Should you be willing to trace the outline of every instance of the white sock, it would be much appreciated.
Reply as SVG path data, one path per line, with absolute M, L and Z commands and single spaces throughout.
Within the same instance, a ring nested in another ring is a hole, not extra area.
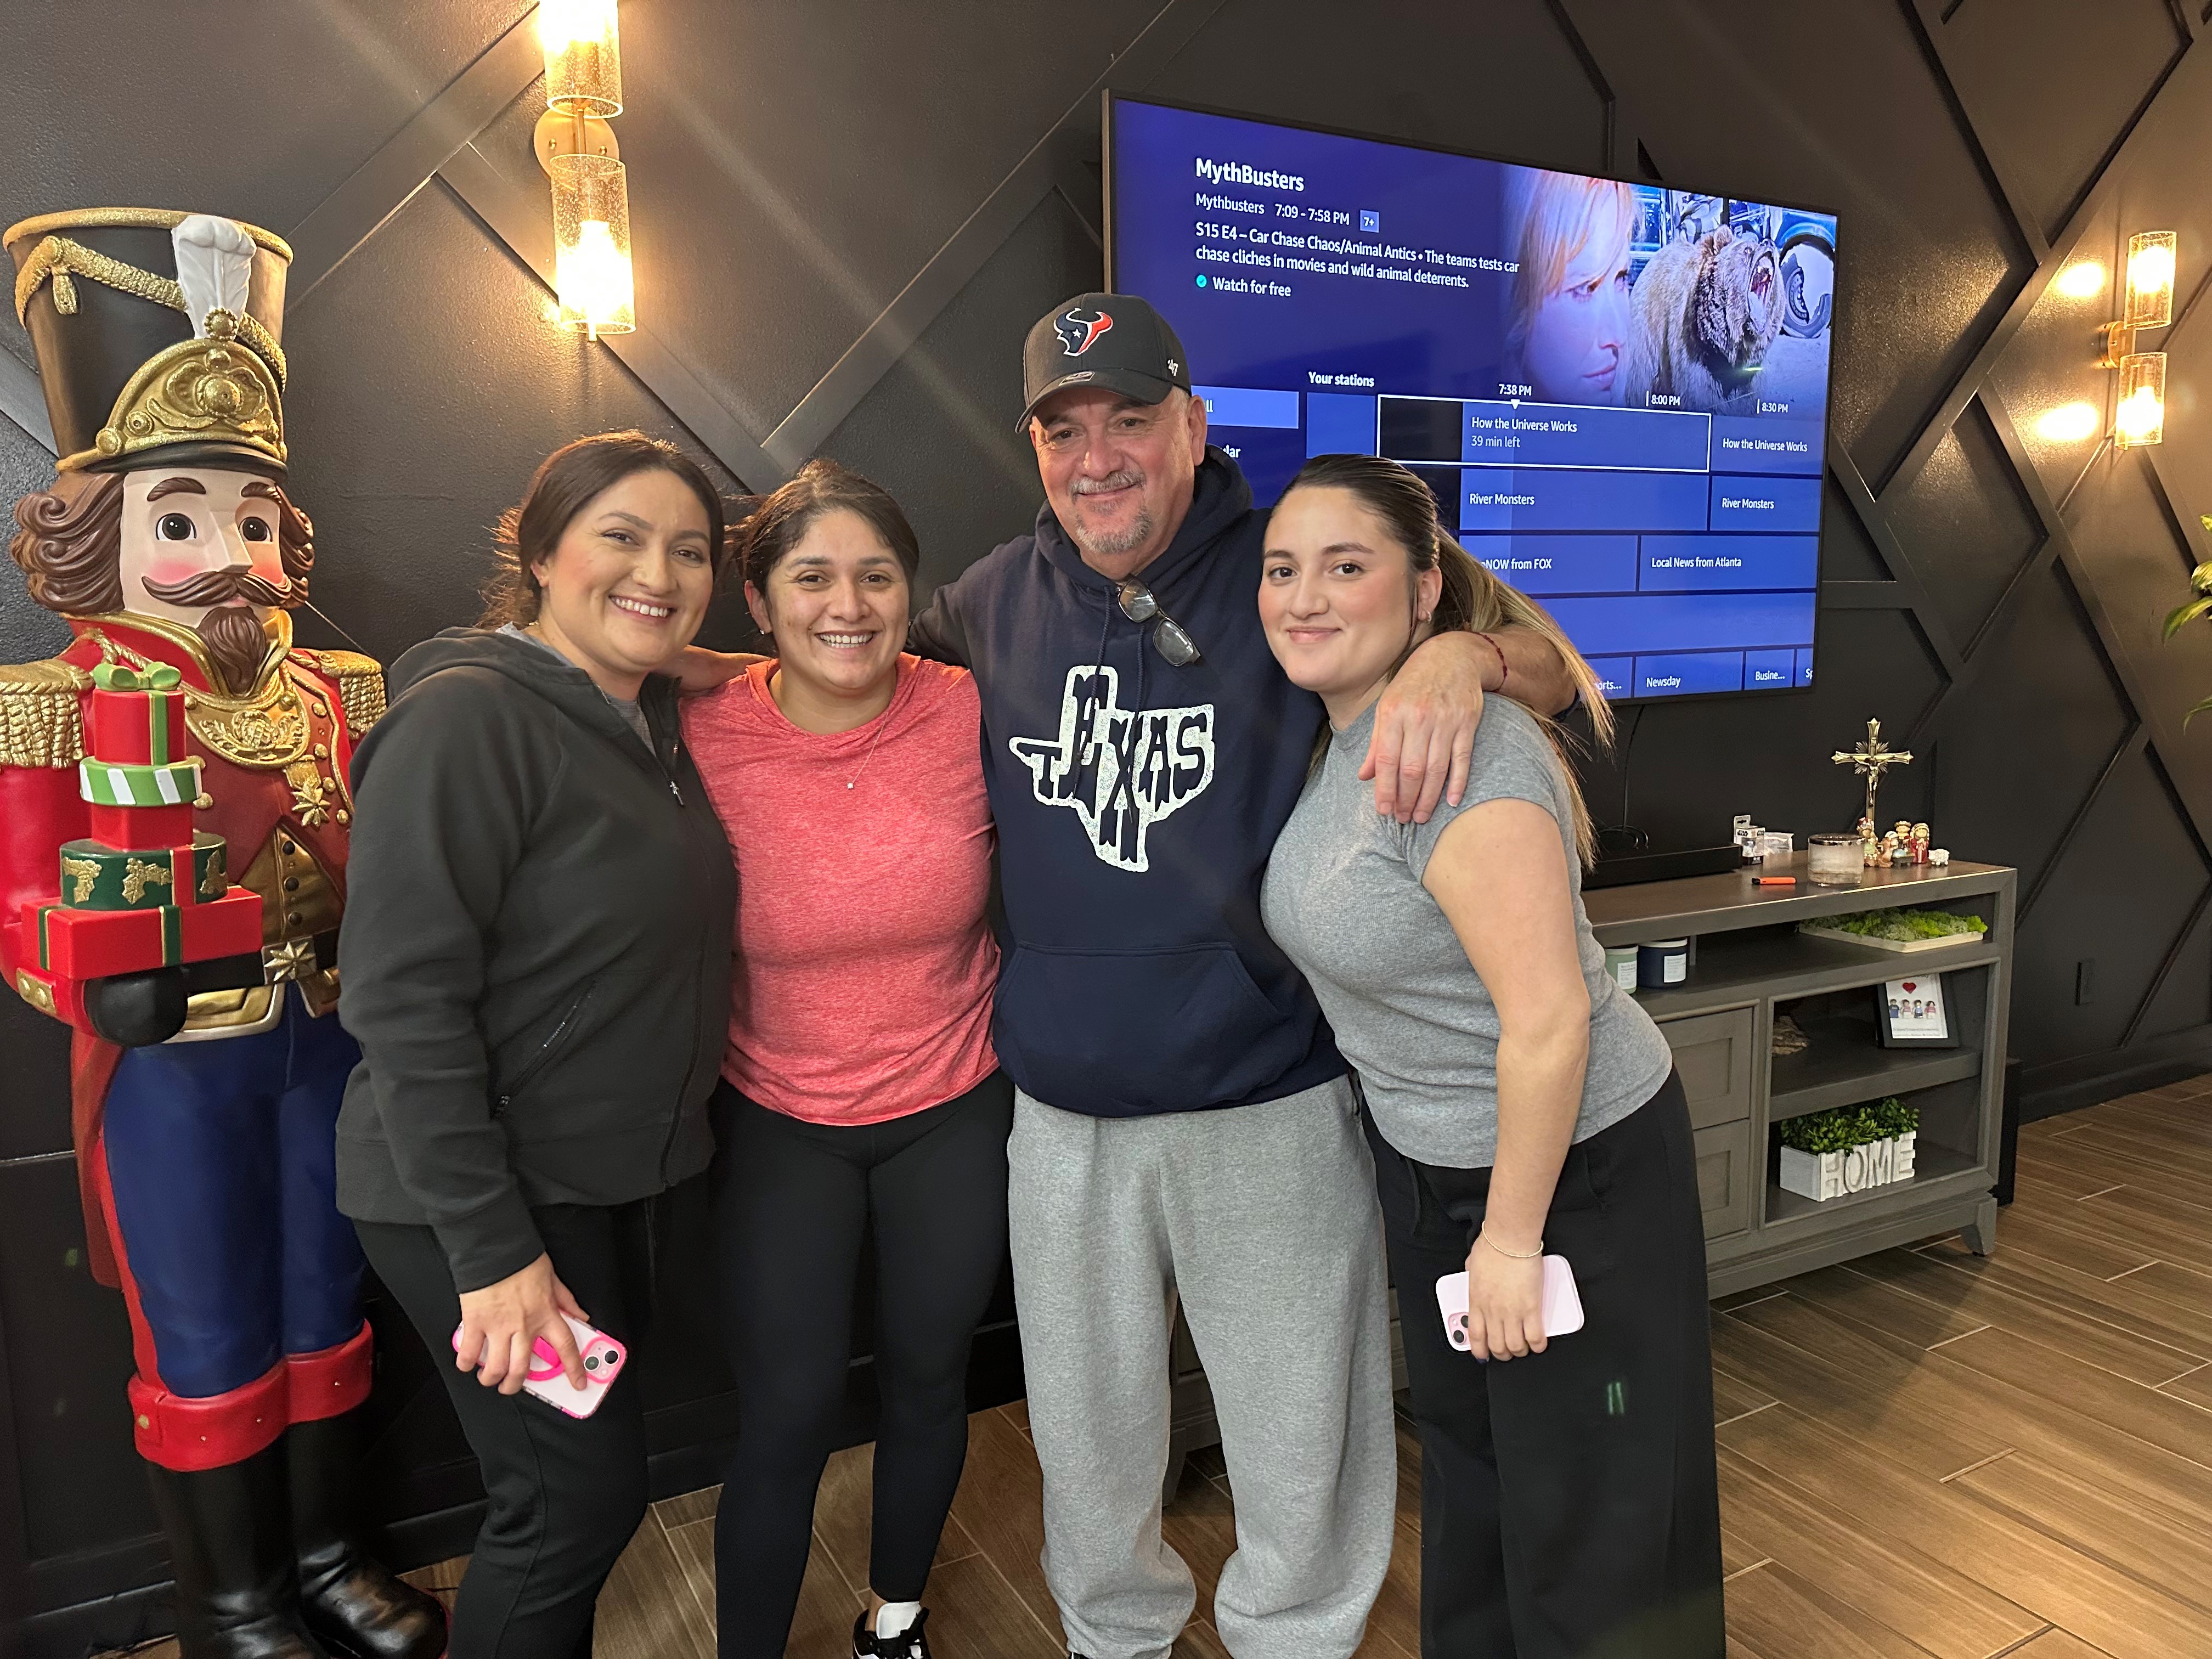
M 902 1633 L 914 1624 L 922 1610 L 922 1604 L 918 1601 L 886 1603 L 876 1613 L 875 1632 L 879 1638 L 892 1638 Z

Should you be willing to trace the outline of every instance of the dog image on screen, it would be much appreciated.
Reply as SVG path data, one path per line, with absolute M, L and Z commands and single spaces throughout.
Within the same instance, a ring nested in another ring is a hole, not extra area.
M 1784 296 L 1777 251 L 1771 243 L 1724 225 L 1693 240 L 1676 240 L 1650 257 L 1629 296 L 1631 318 L 1623 377 L 1624 403 L 1630 407 L 1661 406 L 1717 412 L 1744 410 L 1753 394 L 1757 374 L 1784 320 Z

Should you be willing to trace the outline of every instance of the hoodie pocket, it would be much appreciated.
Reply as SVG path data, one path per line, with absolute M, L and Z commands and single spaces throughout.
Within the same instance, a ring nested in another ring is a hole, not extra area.
M 1276 1081 L 1305 1057 L 1313 1035 L 1304 1023 L 1276 1008 L 1258 988 L 1231 945 L 1220 945 L 1147 951 L 1101 952 L 1018 946 L 1008 961 L 997 992 L 994 1044 L 1011 1076 L 1034 1098 L 1068 1109 L 1113 1115 L 1185 1109 L 1236 1101 Z
M 573 1038 L 599 981 L 595 978 L 569 1003 L 552 1029 L 510 1081 L 504 1083 L 494 1098 L 494 1115 L 503 1115 L 527 1086 L 541 1074 Z

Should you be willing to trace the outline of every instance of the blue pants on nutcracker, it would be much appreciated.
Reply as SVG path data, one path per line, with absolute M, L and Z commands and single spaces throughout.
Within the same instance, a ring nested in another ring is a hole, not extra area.
M 334 1206 L 334 1128 L 343 1089 L 360 1050 L 333 1015 L 313 1018 L 289 987 L 279 1023 L 264 1032 L 130 1049 L 123 1054 L 106 1097 L 94 1170 L 130 1314 L 137 1374 L 130 1389 L 139 1451 L 155 1463 L 181 1471 L 219 1467 L 248 1458 L 274 1442 L 290 1424 L 339 1415 L 366 1399 L 370 1378 L 370 1340 L 359 1308 L 363 1261 L 353 1226 Z

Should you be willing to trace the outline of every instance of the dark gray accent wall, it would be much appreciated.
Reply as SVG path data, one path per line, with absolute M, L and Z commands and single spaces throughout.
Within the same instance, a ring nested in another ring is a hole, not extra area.
M 380 658 L 474 613 L 491 522 L 547 450 L 576 433 L 633 424 L 696 444 L 732 487 L 764 488 L 817 448 L 879 477 L 908 505 L 934 583 L 1028 524 L 1038 503 L 1033 466 L 1012 432 L 1020 333 L 1048 304 L 1099 280 L 1097 93 L 1107 87 L 1528 160 L 1833 207 L 1844 225 L 1818 688 L 1801 696 L 1631 712 L 1620 758 L 1589 768 L 1595 807 L 1674 845 L 1715 842 L 1738 811 L 1801 834 L 1850 823 L 1857 786 L 1826 758 L 1876 716 L 1922 757 L 1885 787 L 1886 815 L 1925 817 L 1959 854 L 2022 868 L 2014 1038 L 2032 1112 L 2081 1103 L 2212 1058 L 2212 720 L 2185 734 L 2179 713 L 2212 690 L 2212 630 L 2161 647 L 2157 625 L 2209 546 L 2196 516 L 2212 508 L 2212 204 L 2201 182 L 2212 138 L 2208 0 L 1897 0 L 1778 7 L 1768 0 L 1102 0 L 1083 8 L 862 0 L 631 0 L 623 14 L 641 335 L 610 351 L 544 324 L 543 184 L 526 149 L 538 102 L 518 0 L 315 0 L 284 7 L 211 0 L 103 14 L 47 4 L 9 9 L 0 99 L 14 117 L 0 221 L 68 206 L 142 204 L 223 211 L 300 238 L 302 291 L 287 325 L 295 493 L 318 522 L 317 602 Z M 128 1435 L 122 1310 L 83 1271 L 60 1031 L 8 997 L 0 1005 L 0 1622 L 52 1654 L 160 1629 L 162 1558 Z M 2039 438 L 2035 417 L 2057 403 L 2111 398 L 2088 337 L 2110 308 L 2050 288 L 2073 258 L 2116 264 L 2130 232 L 2179 230 L 2183 281 L 2164 447 L 2122 456 Z M 471 1470 L 419 1345 L 388 1332 L 373 1490 L 404 1555 L 443 1554 L 470 1524 Z M 653 1385 L 663 1487 L 705 1480 L 730 1415 L 696 1282 L 677 1273 Z M 26 341 L 0 323 L 1 497 L 49 476 Z M 0 566 L 0 653 L 40 656 L 64 635 Z M 1009 1334 L 979 1365 L 979 1390 L 1011 1385 Z M 740 608 L 723 604 L 709 642 L 746 639 Z M 2095 962 L 2094 1000 L 2075 1000 L 2081 961 Z M 310 617 L 305 642 L 341 643 Z

